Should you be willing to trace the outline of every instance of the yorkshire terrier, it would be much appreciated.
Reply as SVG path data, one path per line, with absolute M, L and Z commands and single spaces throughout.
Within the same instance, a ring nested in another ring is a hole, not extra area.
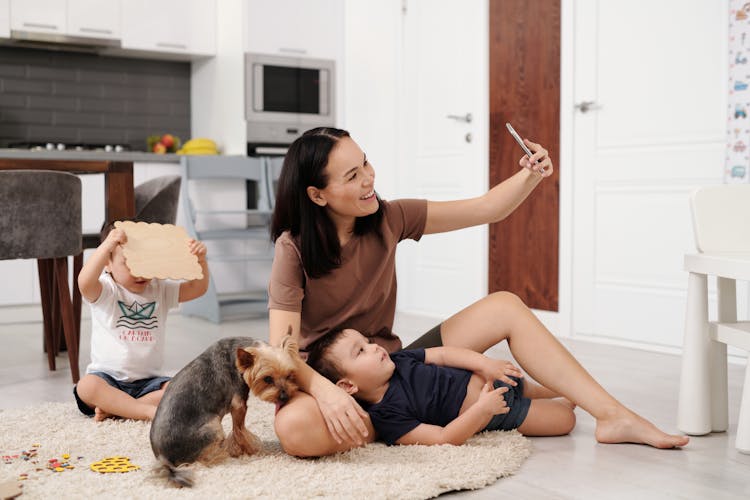
M 157 472 L 176 486 L 193 486 L 192 473 L 184 467 L 197 461 L 208 465 L 216 463 L 229 456 L 236 457 L 244 454 L 252 455 L 261 448 L 261 441 L 244 426 L 249 391 L 261 400 L 276 403 L 277 408 L 287 402 L 298 389 L 295 377 L 299 357 L 297 344 L 291 339 L 291 330 L 279 349 L 249 337 L 224 338 L 215 343 L 176 374 L 169 383 L 159 404 L 151 426 L 150 439 L 153 452 L 158 461 Z M 220 421 L 228 412 L 232 417 L 232 430 L 226 438 Z

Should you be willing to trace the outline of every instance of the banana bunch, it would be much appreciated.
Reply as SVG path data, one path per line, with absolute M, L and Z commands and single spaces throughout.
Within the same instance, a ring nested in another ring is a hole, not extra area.
M 190 155 L 217 155 L 219 152 L 216 143 L 210 139 L 204 138 L 194 138 L 184 143 L 180 149 L 176 151 L 177 154 Z

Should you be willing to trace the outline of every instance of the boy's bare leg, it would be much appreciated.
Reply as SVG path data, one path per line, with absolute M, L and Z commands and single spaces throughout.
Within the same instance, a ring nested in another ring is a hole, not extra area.
M 565 402 L 555 399 L 534 399 L 531 403 L 527 416 L 522 424 L 518 427 L 518 431 L 524 435 L 529 436 L 556 436 L 565 435 L 571 432 L 575 425 L 576 419 L 574 412 Z
M 463 347 L 482 352 L 504 340 L 508 341 L 513 356 L 524 370 L 541 384 L 571 400 L 596 418 L 597 424 L 595 435 L 598 441 L 604 443 L 622 443 L 626 442 L 646 444 L 659 448 L 671 448 L 683 446 L 690 440 L 687 436 L 667 434 L 620 403 L 600 385 L 544 326 L 518 297 L 508 292 L 496 292 L 466 308 L 445 321 L 442 325 L 441 332 L 444 345 Z
M 79 382 L 76 389 L 79 396 L 87 405 L 95 408 L 95 420 L 99 421 L 112 416 L 117 416 L 130 419 L 141 420 L 152 420 L 155 413 L 156 405 L 136 399 L 120 390 L 113 387 L 96 375 L 85 375 Z

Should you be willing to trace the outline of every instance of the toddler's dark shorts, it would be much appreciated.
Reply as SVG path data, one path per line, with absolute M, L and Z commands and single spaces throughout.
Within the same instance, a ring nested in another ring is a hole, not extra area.
M 511 410 L 507 413 L 494 415 L 484 430 L 510 430 L 518 428 L 524 421 L 530 408 L 531 400 L 523 397 L 524 379 L 513 377 L 509 377 L 519 384 L 515 387 L 499 380 L 495 380 L 493 384 L 494 388 L 504 387 L 508 387 L 509 390 L 503 395 L 507 405 Z
M 171 379 L 170 377 L 155 377 L 133 381 L 132 382 L 118 381 L 108 374 L 103 372 L 92 372 L 91 375 L 95 375 L 106 381 L 109 385 L 122 391 L 137 399 L 147 394 L 161 389 L 163 385 Z M 74 385 L 73 392 L 78 408 L 84 415 L 91 416 L 95 415 L 95 409 L 90 407 L 80 399 L 75 386 Z

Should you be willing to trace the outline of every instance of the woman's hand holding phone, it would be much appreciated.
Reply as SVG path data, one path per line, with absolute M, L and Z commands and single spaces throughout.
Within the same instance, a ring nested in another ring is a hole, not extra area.
M 506 127 L 512 136 L 527 155 L 518 162 L 523 167 L 539 173 L 543 177 L 549 177 L 553 172 L 553 166 L 547 151 L 541 145 L 532 142 L 527 139 L 521 139 L 520 135 L 515 131 L 511 124 L 506 122 Z

